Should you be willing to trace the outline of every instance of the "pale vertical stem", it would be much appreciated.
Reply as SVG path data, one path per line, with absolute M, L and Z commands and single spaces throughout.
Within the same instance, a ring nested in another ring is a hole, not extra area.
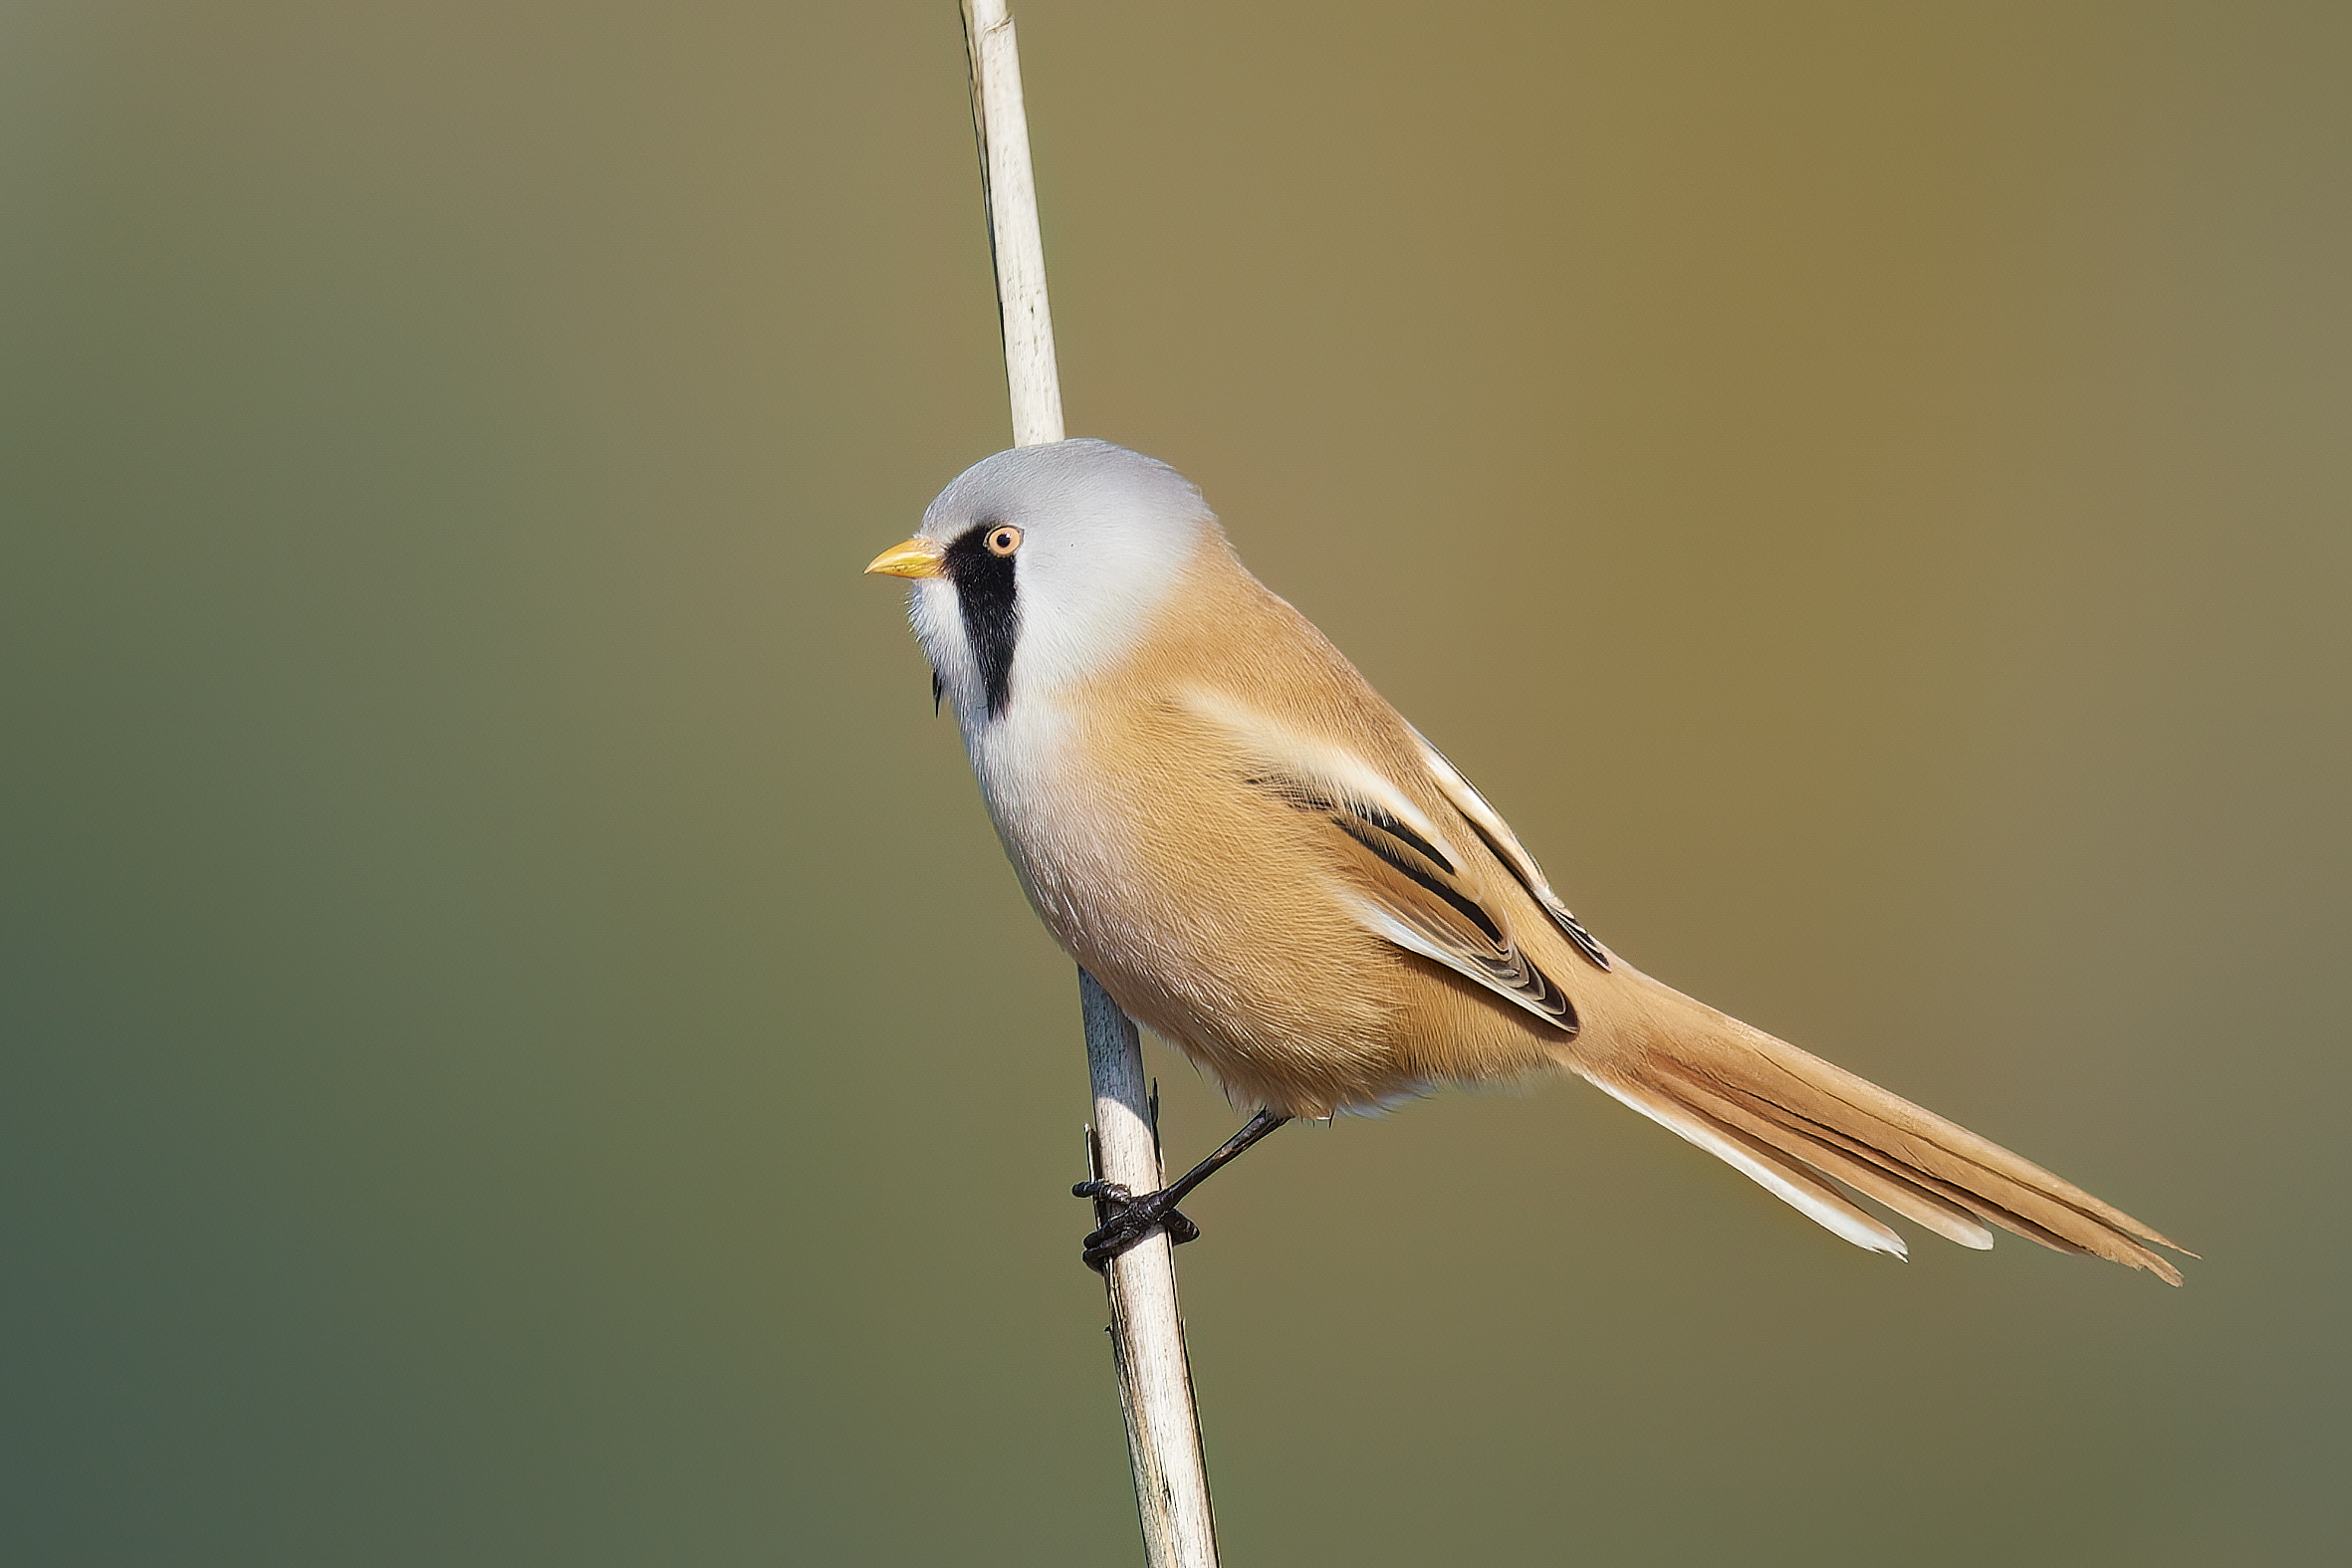
M 1177 1297 L 1171 1243 L 1157 1229 L 1105 1267 L 1114 1353 L 1148 1568 L 1216 1568 L 1216 1551 L 1207 1479 Z M 973 111 L 998 291 L 1016 447 L 1062 440 L 1063 424 L 1014 27 L 1007 0 L 961 0 L 971 71 Z M 1082 968 L 1080 990 L 1093 1097 L 1093 1175 L 1143 1194 L 1162 1186 L 1153 1111 L 1135 1024 Z
M 1064 432 L 1039 221 L 1014 24 L 1007 0 L 961 0 L 971 69 L 973 112 L 996 275 L 1016 447 L 1061 441 Z
M 1112 1317 L 1111 1331 L 1147 1563 L 1153 1568 L 1214 1568 L 1216 1553 L 1213 1518 L 1173 1267 L 1173 1246 L 1164 1231 L 1155 1229 L 1141 1242 L 1109 1261 L 1104 1272 Z M 1095 1175 L 1141 1194 L 1164 1185 L 1151 1106 L 1135 1024 L 1082 967 L 1079 979 L 1093 1096 L 1092 1154 Z

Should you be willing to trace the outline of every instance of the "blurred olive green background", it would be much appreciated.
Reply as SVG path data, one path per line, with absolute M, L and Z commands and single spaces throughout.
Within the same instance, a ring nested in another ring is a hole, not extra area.
M 1920 1234 L 1908 1268 L 1848 1248 L 1683 1144 L 1572 1083 L 1286 1133 L 1192 1206 L 1209 1233 L 1182 1261 L 1229 1563 L 2286 1564 L 2337 1561 L 2347 1520 L 2347 676 L 2352 670 L 2352 13 L 2340 6 L 1021 4 L 1070 426 L 1169 458 L 1205 487 L 1249 559 L 1488 789 L 1598 932 L 1654 973 L 2016 1146 L 2204 1250 L 2185 1289 L 2013 1240 L 1978 1256 Z M 0 10 L 0 1558 L 29 1564 L 1113 1563 L 1138 1559 L 1098 1285 L 1074 1261 L 1084 1085 L 1071 971 L 1022 907 L 889 586 L 856 571 L 1008 430 L 954 5 L 58 3 Z M 1235 1115 L 1157 1045 L 1172 1156 L 1205 1150 Z

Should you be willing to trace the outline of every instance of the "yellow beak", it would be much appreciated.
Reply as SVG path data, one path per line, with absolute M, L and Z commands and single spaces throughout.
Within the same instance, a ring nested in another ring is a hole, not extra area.
M 944 574 L 944 553 L 939 546 L 917 539 L 910 539 L 878 555 L 863 570 L 868 574 L 884 574 L 908 578 L 936 577 Z

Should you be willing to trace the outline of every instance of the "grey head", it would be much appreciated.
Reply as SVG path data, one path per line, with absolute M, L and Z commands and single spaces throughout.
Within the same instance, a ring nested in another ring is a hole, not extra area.
M 904 560 L 934 563 L 920 569 L 877 562 L 874 568 L 915 577 L 909 618 L 967 732 L 1001 718 L 1028 694 L 1047 692 L 1104 668 L 1133 645 L 1205 544 L 1224 537 L 1196 488 L 1166 464 L 1102 440 L 1074 439 L 1000 452 L 967 469 L 932 502 Z

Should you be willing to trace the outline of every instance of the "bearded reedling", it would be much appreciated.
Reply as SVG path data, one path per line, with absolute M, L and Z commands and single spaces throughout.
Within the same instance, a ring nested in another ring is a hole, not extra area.
M 1995 1228 L 2180 1280 L 2178 1268 L 2142 1242 L 2184 1250 L 2142 1223 L 1990 1141 L 1642 975 L 1579 924 L 1503 819 L 1310 623 L 1246 570 L 1197 491 L 1168 466 L 1111 444 L 1081 438 L 1020 448 L 981 461 L 937 497 L 917 534 L 866 568 L 912 580 L 911 617 L 941 693 L 950 699 L 989 812 L 1032 905 L 1057 940 L 1128 1011 L 1259 1111 L 1234 1138 L 1185 1177 L 1152 1195 L 1081 1183 L 1114 1211 L 1084 1245 L 1094 1267 L 1161 1226 L 1180 1242 L 1198 1233 L 1175 1206 L 1200 1181 L 1287 1120 L 1374 1107 L 1442 1084 L 1493 1081 L 1563 1067 L 1741 1171 L 1829 1231 L 1865 1248 L 1904 1256 L 1903 1238 L 1851 1200 L 1855 1193 L 1966 1247 L 1990 1247 Z

